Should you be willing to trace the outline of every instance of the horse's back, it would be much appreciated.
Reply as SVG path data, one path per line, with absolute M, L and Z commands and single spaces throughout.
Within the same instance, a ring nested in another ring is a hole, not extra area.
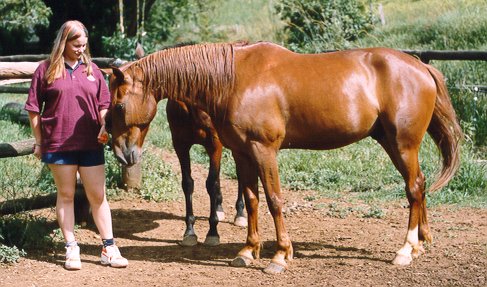
M 401 113 L 425 114 L 430 117 L 437 89 L 424 64 L 410 56 L 395 50 L 383 48 L 360 49 L 318 54 L 298 54 L 272 43 L 260 43 L 237 49 L 235 55 L 237 79 L 236 90 L 240 102 L 239 109 L 253 111 L 249 116 L 242 119 L 235 119 L 240 126 L 245 121 L 258 122 L 264 132 L 271 130 L 279 130 L 277 134 L 269 137 L 284 137 L 282 147 L 311 148 L 323 149 L 340 147 L 359 140 L 371 134 L 380 116 L 384 116 L 386 121 L 393 124 Z M 246 113 L 239 112 L 240 117 Z M 257 112 L 264 109 L 263 114 Z

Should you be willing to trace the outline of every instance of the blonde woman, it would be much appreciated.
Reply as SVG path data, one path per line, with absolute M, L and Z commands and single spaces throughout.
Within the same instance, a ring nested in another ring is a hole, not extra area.
M 71 270 L 81 270 L 80 250 L 74 234 L 74 201 L 76 174 L 80 175 L 92 210 L 93 218 L 102 239 L 101 264 L 116 267 L 127 267 L 128 261 L 121 254 L 113 239 L 111 212 L 106 198 L 103 144 L 108 141 L 108 135 L 105 129 L 105 116 L 110 104 L 110 95 L 105 81 L 99 69 L 91 60 L 88 45 L 88 31 L 80 21 L 68 21 L 60 27 L 49 59 L 41 63 L 34 74 L 25 107 L 29 114 L 31 126 L 36 142 L 33 148 L 35 156 L 48 165 L 52 173 L 57 190 L 56 215 L 66 243 L 66 255 L 65 268 Z

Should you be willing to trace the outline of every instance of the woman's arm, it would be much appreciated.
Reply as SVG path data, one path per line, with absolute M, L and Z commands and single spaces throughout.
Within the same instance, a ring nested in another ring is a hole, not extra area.
M 41 134 L 40 117 L 39 113 L 32 112 L 28 112 L 31 129 L 35 139 L 35 143 L 33 148 L 33 152 L 36 157 L 40 159 L 41 153 L 41 146 L 42 138 Z

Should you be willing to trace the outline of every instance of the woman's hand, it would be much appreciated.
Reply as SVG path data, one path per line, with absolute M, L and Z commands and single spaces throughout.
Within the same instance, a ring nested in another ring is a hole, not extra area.
M 100 131 L 97 138 L 99 143 L 105 144 L 108 143 L 109 137 L 109 135 L 105 128 L 105 125 L 102 125 L 100 129 Z
M 33 149 L 33 153 L 36 158 L 40 159 L 41 157 L 41 145 L 39 144 L 34 144 Z

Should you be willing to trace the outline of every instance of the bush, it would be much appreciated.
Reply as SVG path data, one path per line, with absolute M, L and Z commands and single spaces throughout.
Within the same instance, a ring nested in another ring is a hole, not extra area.
M 19 262 L 17 261 L 21 258 L 20 257 L 27 255 L 26 254 L 23 250 L 19 250 L 16 246 L 11 247 L 0 244 L 0 263 L 10 263 Z
M 287 43 L 291 49 L 301 52 L 317 52 L 329 49 L 341 49 L 350 47 L 354 41 L 366 34 L 369 31 L 373 29 L 373 23 L 371 14 L 365 9 L 365 5 L 360 1 L 356 0 L 309 0 L 305 1 L 289 0 L 280 0 L 276 6 L 276 9 L 280 16 L 287 24 L 284 31 Z
M 0 219 L 0 243 L 9 246 L 14 246 L 21 250 L 26 249 L 36 250 L 48 248 L 53 246 L 53 241 L 50 235 L 54 227 L 53 225 L 48 223 L 46 218 L 36 217 L 32 215 L 22 214 L 14 214 L 16 215 L 4 216 Z
M 128 37 L 124 34 L 118 31 L 117 31 L 111 36 L 102 36 L 102 42 L 104 51 L 109 55 L 116 58 L 127 60 L 135 60 L 135 51 L 137 40 L 135 37 Z

